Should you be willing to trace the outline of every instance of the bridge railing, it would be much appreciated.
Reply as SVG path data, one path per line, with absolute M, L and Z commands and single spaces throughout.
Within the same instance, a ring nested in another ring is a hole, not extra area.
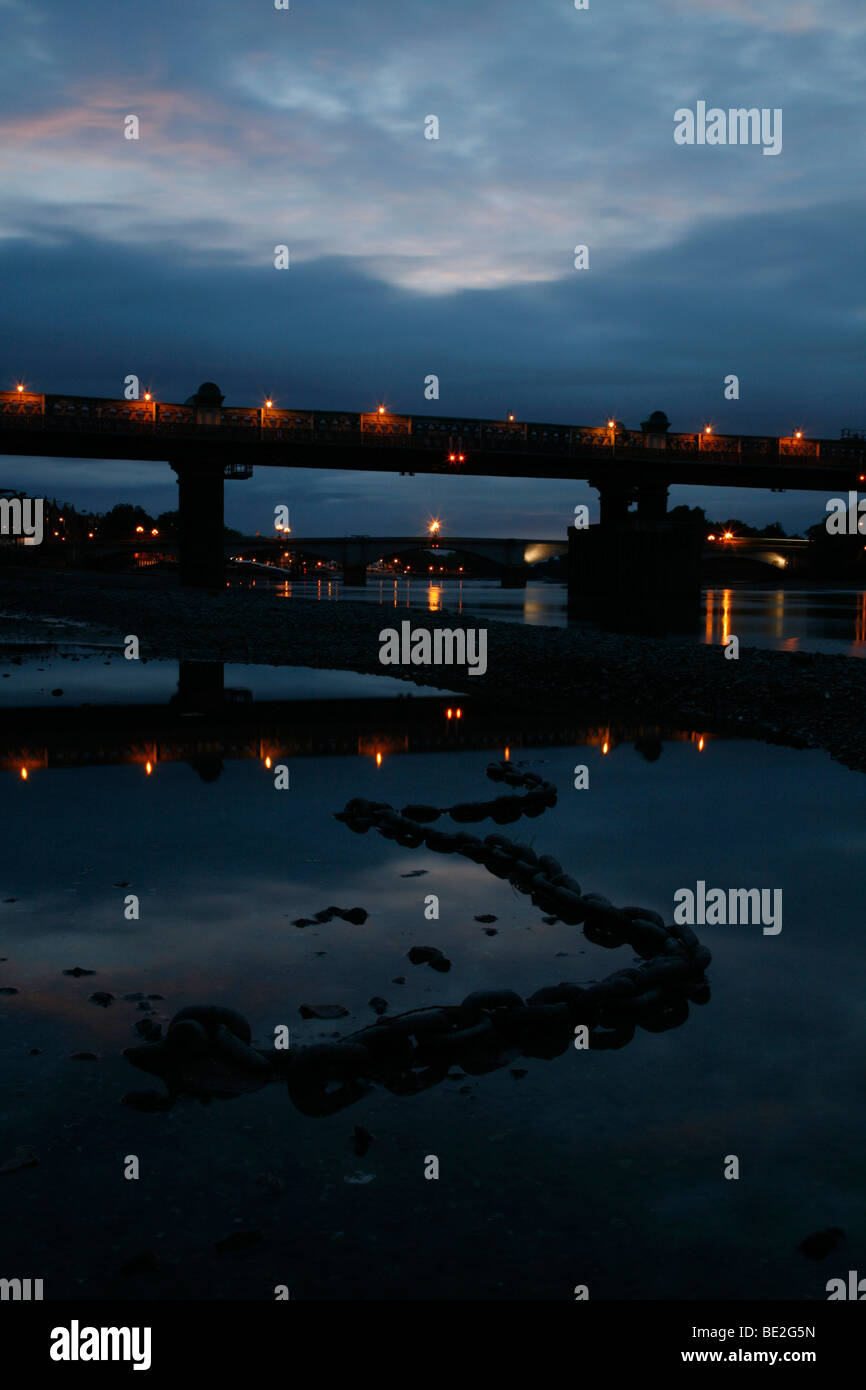
M 781 459 L 837 466 L 843 459 L 862 467 L 866 441 L 853 435 L 833 441 L 785 437 L 730 436 L 712 433 L 651 434 L 615 426 L 566 426 L 527 422 L 404 416 L 378 412 L 361 413 L 296 411 L 262 407 L 222 407 L 216 423 L 202 423 L 195 406 L 15 392 L 0 392 L 0 428 L 63 430 L 100 433 L 140 434 L 237 442 L 351 444 L 380 448 L 390 446 L 437 452 L 444 460 L 450 451 L 518 452 L 617 461 L 651 450 L 678 456 L 711 456 L 715 461 L 746 464 Z

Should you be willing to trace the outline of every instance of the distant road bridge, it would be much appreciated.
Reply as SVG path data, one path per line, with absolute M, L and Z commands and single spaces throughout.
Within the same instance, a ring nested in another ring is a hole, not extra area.
M 496 477 L 585 480 L 600 491 L 602 527 L 622 520 L 636 499 L 640 518 L 652 523 L 665 515 L 668 487 L 674 484 L 812 490 L 826 494 L 847 492 L 864 479 L 866 441 L 858 436 L 829 440 L 806 440 L 799 431 L 780 437 L 718 435 L 708 426 L 698 433 L 678 434 L 627 430 L 618 421 L 586 426 L 463 418 L 395 415 L 382 407 L 371 413 L 283 410 L 268 402 L 256 407 L 225 407 L 217 385 L 207 381 L 184 404 L 31 393 L 24 389 L 0 394 L 0 453 L 38 457 L 168 461 L 178 474 L 181 522 L 180 551 L 182 579 L 189 584 L 216 585 L 223 583 L 223 480 L 250 477 L 253 465 Z
M 420 536 L 400 536 L 298 537 L 293 534 L 277 544 L 281 550 L 288 548 L 293 552 L 339 563 L 342 567 L 344 583 L 365 584 L 368 566 L 381 560 L 405 556 L 414 552 L 460 552 L 490 561 L 501 569 L 503 587 L 520 587 L 525 583 L 531 566 L 557 555 L 568 554 L 568 541 L 534 540 L 514 538 L 457 537 L 428 534 Z M 261 539 L 234 544 L 233 551 L 247 550 L 260 553 Z

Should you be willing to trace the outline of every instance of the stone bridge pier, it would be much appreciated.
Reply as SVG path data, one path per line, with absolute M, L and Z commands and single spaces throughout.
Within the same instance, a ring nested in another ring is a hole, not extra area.
M 224 482 L 222 466 L 211 463 L 172 463 L 178 482 L 179 538 L 178 547 L 181 584 L 188 586 L 222 588 L 225 582 L 224 540 Z
M 614 629 L 650 632 L 692 628 L 698 619 L 700 598 L 700 556 L 703 539 L 689 529 L 672 526 L 667 518 L 668 485 L 626 479 L 594 483 L 600 494 L 600 523 L 581 530 L 569 526 L 568 579 L 568 607 L 570 616 L 590 618 Z M 637 513 L 628 511 L 633 500 L 637 502 Z

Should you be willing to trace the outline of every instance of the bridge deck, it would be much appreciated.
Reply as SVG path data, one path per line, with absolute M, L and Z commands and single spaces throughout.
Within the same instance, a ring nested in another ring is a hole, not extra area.
M 856 488 L 866 470 L 866 441 L 859 437 L 812 441 L 796 435 L 773 437 L 719 435 L 711 432 L 655 435 L 615 427 L 567 425 L 445 417 L 409 416 L 223 407 L 206 410 L 175 404 L 0 392 L 0 453 L 39 457 L 166 461 L 174 464 L 202 464 L 240 473 L 250 465 L 500 477 L 587 480 L 595 485 L 640 482 L 836 491 Z

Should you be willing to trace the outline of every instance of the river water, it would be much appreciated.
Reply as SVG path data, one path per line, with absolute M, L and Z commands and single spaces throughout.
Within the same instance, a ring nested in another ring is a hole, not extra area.
M 45 1280 L 45 1298 L 272 1298 L 276 1284 L 307 1300 L 570 1299 L 579 1283 L 596 1299 L 824 1299 L 826 1279 L 866 1266 L 863 1171 L 865 961 L 859 933 L 865 833 L 861 779 L 820 753 L 702 737 L 702 730 L 612 729 L 604 720 L 539 737 L 518 719 L 496 727 L 467 704 L 458 733 L 443 696 L 416 696 L 411 730 L 388 678 L 227 667 L 221 686 L 253 693 L 244 718 L 267 708 L 271 741 L 225 737 L 189 706 L 189 735 L 152 733 L 178 683 L 176 664 L 148 662 L 150 711 L 124 719 L 123 662 L 74 649 L 0 661 L 4 710 L 0 811 L 4 828 L 0 899 L 1 1161 L 29 1146 L 38 1163 L 3 1174 L 2 1271 Z M 546 922 L 530 901 L 476 863 L 352 832 L 333 816 L 352 797 L 449 806 L 502 793 L 484 774 L 491 758 L 505 758 L 557 786 L 557 805 L 504 831 L 557 857 L 587 890 L 671 916 L 677 888 L 706 884 L 783 889 L 783 931 L 767 936 L 758 925 L 695 928 L 713 953 L 710 999 L 670 1032 L 638 1031 L 620 1051 L 567 1051 L 550 1059 L 510 1055 L 482 1075 L 455 1068 L 440 1084 L 413 1096 L 376 1086 L 335 1116 L 303 1115 L 279 1084 L 208 1104 L 182 1100 L 166 1113 L 140 1113 L 121 1103 L 126 1092 L 160 1084 L 123 1058 L 144 1016 L 162 1024 L 189 1003 L 225 1004 L 244 1012 L 263 1047 L 283 1023 L 295 1048 L 372 1023 L 374 996 L 393 1012 L 461 1000 L 475 988 L 511 988 L 524 998 L 543 985 L 603 978 L 632 958 L 588 943 L 580 928 Z M 82 703 L 97 696 L 105 710 L 61 718 L 28 745 L 23 707 Z M 796 1249 L 805 1236 L 831 1226 L 845 1231 L 845 1246 L 819 1263 Z M 304 732 L 314 699 L 335 710 L 332 745 Z M 364 908 L 366 921 L 292 925 L 329 905 Z M 436 945 L 452 963 L 444 974 L 406 958 L 413 945 Z M 349 1014 L 334 1021 L 301 1017 L 302 1003 L 342 1005 Z M 354 1151 L 355 1125 L 373 1135 L 365 1154 Z M 284 761 L 290 786 L 277 791 L 273 766 Z M 586 765 L 590 787 L 575 790 L 575 766 Z M 381 701 L 374 718 L 356 713 L 371 696 Z M 123 1178 L 130 1154 L 139 1158 L 140 1178 Z M 129 893 L 140 901 L 137 920 L 124 916 Z M 439 1159 L 439 1180 L 423 1176 L 431 1154 Z M 739 1158 L 739 1180 L 723 1177 L 731 1155 Z M 424 914 L 428 896 L 438 897 L 438 920 Z M 114 996 L 105 1008 L 89 999 L 96 990 Z M 233 1234 L 243 1249 L 216 1248 Z
M 738 585 L 731 587 L 716 586 L 702 591 L 700 617 L 693 639 L 703 643 L 725 643 L 729 634 L 734 632 L 743 644 L 780 650 L 834 653 L 856 656 L 866 656 L 866 590 L 810 587 L 779 589 Z M 496 580 L 424 579 L 396 579 L 370 574 L 366 586 L 345 588 L 337 578 L 293 580 L 273 585 L 278 597 L 336 602 L 345 597 L 396 610 L 419 610 L 453 616 L 479 616 L 536 625 L 568 626 L 566 585 L 540 581 L 528 583 L 524 589 L 503 589 Z M 257 587 L 270 584 L 266 575 L 256 579 Z

